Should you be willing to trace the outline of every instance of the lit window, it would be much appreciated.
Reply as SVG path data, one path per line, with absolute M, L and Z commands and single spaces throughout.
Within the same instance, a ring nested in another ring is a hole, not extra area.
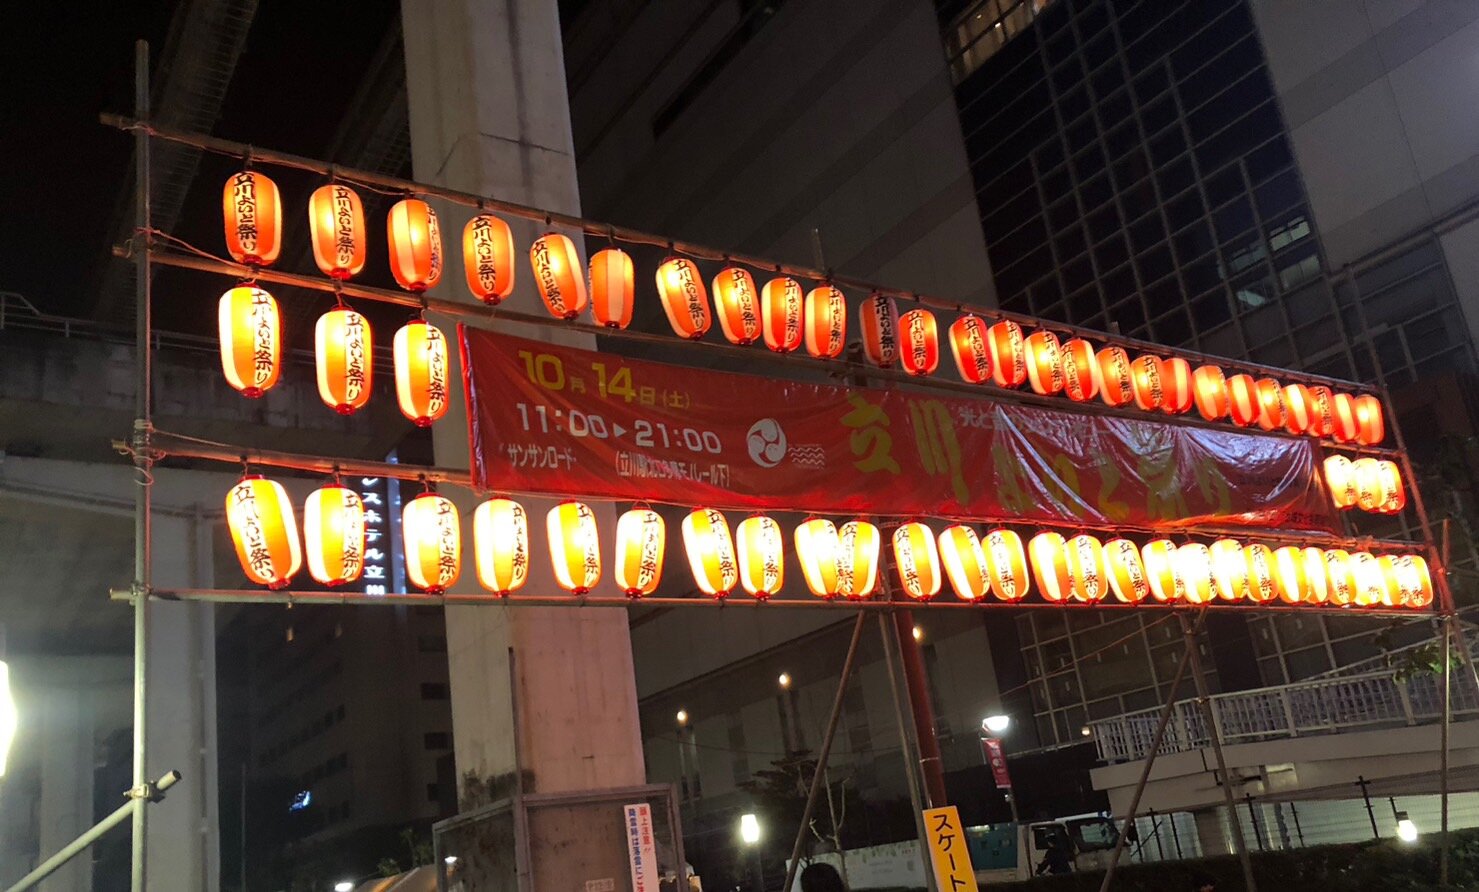
M 960 83 L 1010 40 L 1030 26 L 1033 20 L 1051 0 L 984 0 L 968 10 L 946 34 L 946 48 L 954 83 Z

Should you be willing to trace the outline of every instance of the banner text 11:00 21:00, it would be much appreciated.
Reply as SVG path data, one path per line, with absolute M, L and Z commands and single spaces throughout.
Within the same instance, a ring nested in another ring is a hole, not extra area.
M 639 419 L 634 422 L 632 431 L 634 443 L 638 448 L 653 448 L 659 438 L 664 449 L 681 448 L 696 453 L 722 454 L 722 444 L 716 432 L 687 427 L 670 429 L 663 423 Z M 597 439 L 620 438 L 629 432 L 619 424 L 610 424 L 600 415 L 572 409 L 567 413 L 562 409 L 549 410 L 545 405 L 534 405 L 533 418 L 540 433 L 566 433 L 576 438 L 589 436 Z M 530 407 L 522 402 L 515 404 L 525 431 L 532 432 Z

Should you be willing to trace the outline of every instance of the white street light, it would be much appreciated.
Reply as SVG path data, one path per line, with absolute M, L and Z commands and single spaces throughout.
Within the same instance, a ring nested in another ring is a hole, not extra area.
M 748 813 L 742 815 L 740 821 L 740 835 L 743 843 L 752 846 L 758 843 L 761 837 L 761 829 L 756 814 Z
M 354 882 L 349 880 L 337 882 L 334 887 L 334 892 L 351 892 L 354 888 Z
M 924 631 L 921 626 L 915 625 L 912 629 L 912 637 L 917 642 L 922 640 L 924 636 Z
M 1407 812 L 1403 811 L 1395 813 L 1398 820 L 1396 830 L 1398 838 L 1406 843 L 1412 843 L 1416 841 L 1418 837 L 1418 831 L 1415 825 L 1410 819 Z
M 689 717 L 685 709 L 680 709 L 676 714 L 676 720 L 678 725 L 682 726 L 687 724 Z
M 787 673 L 783 672 L 778 676 L 778 684 L 783 689 L 789 689 L 792 682 L 791 676 Z
M 1006 715 L 998 714 L 988 716 L 983 720 L 982 725 L 985 730 L 994 734 L 999 734 L 1005 731 L 1010 725 L 1010 717 Z
M 444 857 L 444 864 L 450 867 L 456 864 L 459 859 L 454 855 L 449 855 Z
M 0 777 L 5 776 L 8 755 L 18 728 L 18 711 L 11 690 L 8 663 L 0 659 Z

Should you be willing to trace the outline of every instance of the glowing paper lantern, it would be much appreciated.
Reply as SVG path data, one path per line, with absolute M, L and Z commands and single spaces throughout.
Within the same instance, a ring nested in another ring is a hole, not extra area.
M 360 496 L 349 488 L 335 484 L 320 488 L 309 495 L 304 504 L 304 526 L 305 548 L 310 575 L 318 583 L 331 587 L 356 581 L 363 571 L 365 544 L 364 508 Z
M 1259 405 L 1257 423 L 1262 429 L 1270 431 L 1283 427 L 1285 420 L 1285 403 L 1283 389 L 1277 380 L 1270 378 L 1263 378 L 1256 381 L 1255 388 Z
M 583 311 L 587 301 L 586 285 L 582 276 L 579 254 L 572 240 L 561 233 L 549 232 L 535 240 L 530 247 L 530 260 L 535 282 L 548 312 L 556 319 L 573 320 Z
M 557 584 L 565 590 L 578 595 L 586 594 L 599 583 L 601 572 L 599 537 L 595 516 L 589 506 L 581 502 L 567 501 L 556 505 L 548 512 L 546 525 L 553 571 Z
M 590 286 L 589 295 L 593 316 L 597 323 L 608 328 L 625 329 L 631 322 L 634 305 L 634 265 L 629 255 L 615 247 L 609 247 L 596 253 L 590 260 Z
M 937 324 L 933 313 L 926 309 L 918 308 L 906 312 L 900 319 L 900 332 L 901 338 L 900 363 L 904 370 L 915 376 L 925 376 L 933 373 L 938 367 L 940 357 Z
M 429 426 L 444 415 L 448 406 L 448 361 L 446 338 L 438 328 L 422 320 L 412 320 L 397 331 L 393 344 L 394 364 L 398 402 L 402 414 L 421 428 Z
M 1324 553 L 1321 549 L 1311 546 L 1300 549 L 1304 565 L 1306 604 L 1325 604 L 1329 599 L 1330 588 Z
M 279 311 L 275 299 L 267 292 L 250 283 L 229 289 L 218 303 L 218 320 L 220 353 L 224 375 L 231 386 L 248 398 L 259 398 L 277 382 L 281 369 L 281 335 Z
M 807 293 L 804 302 L 804 341 L 807 352 L 818 358 L 835 358 L 841 354 L 845 341 L 846 319 L 846 305 L 842 292 L 830 285 L 822 285 Z
M 1380 460 L 1378 464 L 1378 471 L 1383 493 L 1383 501 L 1377 510 L 1383 513 L 1391 514 L 1400 512 L 1406 506 L 1406 496 L 1399 468 L 1394 462 L 1387 460 Z
M 919 601 L 929 601 L 939 592 L 941 584 L 940 563 L 934 534 L 926 524 L 911 521 L 900 526 L 895 530 L 892 540 L 895 562 L 902 587 L 909 598 Z
M 323 402 L 340 414 L 349 415 L 366 404 L 370 398 L 373 373 L 373 352 L 370 326 L 362 315 L 341 306 L 322 315 L 315 326 L 315 362 L 318 391 Z
M 1364 445 L 1378 445 L 1384 440 L 1384 415 L 1381 402 L 1374 396 L 1368 394 L 1355 397 L 1353 402 L 1357 426 L 1357 442 Z
M 511 295 L 515 282 L 514 246 L 511 230 L 504 220 L 489 214 L 477 214 L 465 225 L 463 236 L 463 254 L 465 275 L 471 293 L 485 304 L 496 305 Z
M 758 292 L 752 276 L 747 270 L 736 266 L 727 266 L 715 276 L 712 283 L 715 307 L 724 337 L 731 343 L 742 345 L 752 344 L 760 336 L 761 323 Z
M 1411 592 L 1404 588 L 1404 581 L 1397 565 L 1399 557 L 1391 555 L 1382 555 L 1377 558 L 1379 571 L 1381 575 L 1382 593 L 1382 605 L 1388 607 L 1398 607 L 1407 605 Z
M 872 595 L 876 587 L 881 537 L 877 527 L 866 521 L 856 520 L 843 524 L 839 532 L 838 561 L 838 592 L 844 597 L 850 600 L 866 599 Z
M 1052 395 L 1061 391 L 1064 385 L 1063 364 L 1061 347 L 1057 335 L 1048 331 L 1036 331 L 1026 339 L 1025 347 L 1026 355 L 1026 366 L 1030 385 L 1035 392 L 1045 395 Z
M 522 587 L 527 580 L 530 561 L 530 549 L 527 512 L 520 503 L 504 498 L 492 498 L 483 502 L 475 509 L 473 519 L 473 539 L 476 574 L 481 587 L 496 595 L 506 596 Z
M 223 213 L 226 245 L 229 253 L 236 262 L 256 266 L 269 266 L 278 258 L 282 243 L 282 216 L 279 192 L 275 182 L 262 174 L 247 169 L 230 177 L 225 184 L 223 195 Z
M 953 356 L 960 375 L 967 383 L 981 384 L 993 378 L 992 356 L 989 346 L 988 328 L 980 317 L 967 314 L 956 319 L 949 328 L 949 338 Z
M 984 541 L 984 550 L 987 554 L 991 589 L 997 599 L 1009 603 L 1020 601 L 1029 593 L 1029 583 L 1027 560 L 1019 534 L 1009 529 L 997 529 L 988 533 Z
M 1159 602 L 1172 602 L 1184 599 L 1185 593 L 1180 577 L 1177 572 L 1177 546 L 1168 539 L 1156 539 L 1146 543 L 1141 552 L 1147 579 L 1152 596 Z
M 1060 352 L 1063 367 L 1064 393 L 1072 400 L 1082 402 L 1094 399 L 1098 394 L 1100 388 L 1099 367 L 1096 354 L 1092 344 L 1082 339 L 1073 339 L 1064 344 Z
M 802 568 L 804 578 L 809 589 L 816 596 L 830 600 L 839 594 L 839 567 L 838 556 L 840 545 L 838 530 L 831 521 L 820 518 L 810 518 L 796 527 L 794 537 L 797 556 Z
M 1152 411 L 1160 408 L 1164 396 L 1162 360 L 1155 355 L 1144 354 L 1134 359 L 1131 365 L 1132 392 L 1136 405 L 1143 410 Z
M 1243 600 L 1247 595 L 1248 584 L 1247 575 L 1248 569 L 1246 556 L 1240 543 L 1231 539 L 1219 539 L 1213 543 L 1209 550 L 1212 562 L 1213 580 L 1217 595 L 1221 600 L 1230 601 Z
M 1333 420 L 1334 424 L 1332 435 L 1337 441 L 1348 443 L 1355 442 L 1358 434 L 1357 416 L 1354 399 L 1350 394 L 1339 393 L 1333 395 Z
M 1311 398 L 1311 423 L 1308 432 L 1313 436 L 1327 438 L 1334 436 L 1336 425 L 1334 395 L 1329 387 L 1319 385 L 1308 388 Z
M 779 525 L 769 517 L 759 515 L 746 518 L 739 523 L 736 530 L 740 583 L 745 590 L 759 600 L 765 600 L 779 592 L 784 582 L 783 537 Z
M 1175 566 L 1178 582 L 1178 587 L 1187 603 L 1204 604 L 1210 602 L 1217 594 L 1213 576 L 1213 568 L 1210 550 L 1205 544 L 1193 542 L 1182 545 L 1176 551 Z
M 431 594 L 442 594 L 460 577 L 461 543 L 460 519 L 456 506 L 449 500 L 435 493 L 425 492 L 408 502 L 403 510 L 402 525 L 406 573 L 411 584 Z
M 655 274 L 658 294 L 671 328 L 680 337 L 691 339 L 701 339 L 712 324 L 707 296 L 700 271 L 692 261 L 685 258 L 669 257 L 658 268 Z
M 1163 396 L 1160 409 L 1168 414 L 1181 414 L 1187 412 L 1193 404 L 1192 373 L 1189 363 L 1180 357 L 1173 357 L 1162 362 L 1162 380 Z
M 1354 572 L 1354 566 L 1350 553 L 1343 549 L 1328 549 L 1323 552 L 1328 601 L 1339 606 L 1349 606 L 1355 602 L 1357 587 Z
M 640 597 L 652 594 L 659 586 L 663 565 L 666 539 L 665 522 L 659 514 L 647 507 L 636 507 L 623 513 L 617 524 L 613 571 L 614 583 L 629 597 Z
M 1406 606 L 1416 609 L 1423 609 L 1432 604 L 1434 594 L 1432 580 L 1426 560 L 1419 555 L 1407 555 L 1396 558 L 1394 566 L 1400 585 L 1406 596 Z
M 1066 555 L 1072 594 L 1078 600 L 1084 602 L 1097 602 L 1106 597 L 1110 589 L 1107 567 L 1102 544 L 1095 536 L 1080 534 L 1069 539 L 1066 545 Z
M 323 273 L 335 279 L 346 280 L 361 272 L 366 261 L 368 237 L 361 199 L 354 190 L 344 184 L 332 183 L 315 190 L 309 198 L 309 224 L 314 261 Z
M 285 588 L 301 566 L 302 557 L 296 520 L 291 502 L 281 484 L 251 474 L 238 482 L 227 494 L 225 504 L 227 522 L 239 561 L 247 577 L 256 583 L 275 589 Z
M 955 593 L 963 601 L 978 601 L 985 597 L 990 587 L 990 580 L 988 562 L 976 532 L 967 525 L 953 525 L 941 532 L 938 539 L 939 553 L 947 576 Z
M 1355 585 L 1354 605 L 1362 607 L 1370 607 L 1381 606 L 1387 595 L 1384 575 L 1380 564 L 1374 555 L 1366 551 L 1359 551 L 1351 554 L 1352 573 Z
M 1261 543 L 1252 543 L 1243 548 L 1247 568 L 1246 583 L 1246 591 L 1250 600 L 1256 603 L 1266 603 L 1273 600 L 1277 594 L 1277 588 L 1274 582 L 1274 559 L 1272 549 Z
M 686 552 L 695 582 L 704 593 L 717 599 L 725 598 L 738 582 L 738 570 L 733 542 L 727 520 L 721 512 L 708 508 L 697 508 L 684 518 L 682 529 Z
M 1100 350 L 1097 356 L 1100 374 L 1100 395 L 1109 406 L 1122 406 L 1134 399 L 1134 390 L 1131 371 L 1131 363 L 1127 354 L 1121 347 L 1109 346 Z
M 1045 600 L 1053 602 L 1062 602 L 1068 599 L 1072 591 L 1072 582 L 1069 576 L 1066 543 L 1063 535 L 1050 531 L 1037 533 L 1028 543 L 1028 549 L 1033 577 L 1039 591 Z
M 788 277 L 780 277 L 769 280 L 761 291 L 761 309 L 763 334 L 767 347 L 775 352 L 788 353 L 795 351 L 801 346 L 803 338 L 803 299 L 801 287 L 795 280 Z
M 408 198 L 395 203 L 388 214 L 387 230 L 390 267 L 397 282 L 404 289 L 418 293 L 429 290 L 438 284 L 443 270 L 443 251 L 437 215 L 427 203 L 418 199 Z
M 1307 574 L 1307 561 L 1301 549 L 1293 546 L 1285 546 L 1276 550 L 1273 555 L 1273 578 L 1275 590 L 1280 601 L 1291 605 L 1309 602 L 1311 597 L 1310 587 Z
M 871 363 L 882 368 L 891 368 L 897 360 L 899 355 L 898 343 L 899 317 L 896 303 L 892 297 L 874 292 L 859 304 L 859 324 L 864 354 Z
M 1354 467 L 1351 461 L 1344 455 L 1335 454 L 1326 457 L 1323 462 L 1324 479 L 1334 506 L 1339 509 L 1347 509 L 1355 506 L 1358 499 L 1358 491 Z
M 1118 601 L 1125 603 L 1139 603 L 1151 595 L 1150 585 L 1139 547 L 1129 539 L 1117 538 L 1105 543 L 1103 548 L 1110 586 Z
M 1025 381 L 1027 376 L 1024 333 L 1020 325 L 1010 320 L 1003 320 L 992 325 L 989 330 L 987 342 L 990 356 L 994 382 L 999 386 L 1014 388 L 1019 386 Z
M 1204 365 L 1197 368 L 1193 374 L 1193 395 L 1198 411 L 1205 420 L 1216 421 L 1228 416 L 1229 402 L 1227 381 L 1221 368 L 1211 365 Z
M 1285 423 L 1288 431 L 1294 434 L 1302 434 L 1310 431 L 1313 418 L 1312 396 L 1309 388 L 1302 384 L 1288 384 L 1284 389 Z
M 1228 410 L 1229 416 L 1235 424 L 1246 427 L 1255 423 L 1260 417 L 1261 403 L 1257 385 L 1249 375 L 1239 374 L 1227 379 Z
M 1356 503 L 1362 510 L 1383 513 L 1395 513 L 1405 507 L 1406 498 L 1402 483 L 1400 471 L 1394 462 L 1365 457 L 1352 462 L 1352 475 L 1357 496 Z

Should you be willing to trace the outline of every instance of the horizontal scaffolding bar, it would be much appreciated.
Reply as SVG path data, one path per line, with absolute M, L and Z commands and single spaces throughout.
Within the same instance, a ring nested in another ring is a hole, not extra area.
M 1106 600 L 1098 603 L 1029 601 L 1011 603 L 992 600 L 973 602 L 945 600 L 923 602 L 903 601 L 796 599 L 757 600 L 737 593 L 726 599 L 658 597 L 637 598 L 564 595 L 559 596 L 515 595 L 500 597 L 489 594 L 400 594 L 372 595 L 359 592 L 327 592 L 243 589 L 155 589 L 149 593 L 153 600 L 252 604 L 321 605 L 538 607 L 597 608 L 674 608 L 778 610 L 887 611 L 994 610 L 1031 609 L 1079 612 L 1126 611 L 1206 610 L 1358 616 L 1419 618 L 1432 612 L 1424 609 L 1342 607 L 1325 605 L 1246 604 L 1215 602 L 1199 605 L 1146 602 L 1137 605 Z M 134 593 L 128 589 L 111 589 L 112 600 L 131 601 Z
M 251 267 L 226 260 L 151 246 L 149 253 L 156 264 L 307 289 L 397 305 L 418 310 L 424 306 L 430 312 L 483 323 L 495 320 L 542 328 L 557 328 L 665 348 L 731 356 L 738 359 L 830 372 L 834 376 L 862 377 L 923 390 L 938 390 L 969 397 L 1041 407 L 1080 414 L 1135 419 L 1210 430 L 1309 442 L 1311 437 L 1239 427 L 1223 422 L 1209 422 L 1194 413 L 1177 415 L 1145 412 L 1133 406 L 1113 407 L 1099 401 L 1074 402 L 1060 396 L 1047 396 L 1030 391 L 972 384 L 929 376 L 913 376 L 904 372 L 846 360 L 823 360 L 757 348 L 701 341 L 612 328 L 476 304 L 428 298 L 407 292 L 335 281 L 319 277 Z M 1366 456 L 1396 458 L 1396 449 L 1317 439 L 1322 448 L 1356 452 Z M 114 252 L 122 257 L 128 252 L 119 245 Z
M 310 158 L 169 127 L 163 127 L 116 114 L 103 113 L 98 119 L 105 125 L 122 130 L 141 130 L 156 138 L 250 161 L 294 168 L 395 193 L 431 196 L 475 209 L 494 211 L 621 242 L 652 245 L 703 259 L 730 262 L 805 279 L 830 282 L 843 287 L 889 295 L 948 312 L 971 312 L 992 319 L 1009 319 L 1032 327 L 1119 345 L 1139 351 L 1180 356 L 1188 360 L 1261 375 L 1360 392 L 1373 392 L 1366 384 L 1211 355 L 992 308 L 975 306 L 894 288 L 827 270 L 796 265 L 675 240 L 668 237 L 438 186 L 411 181 L 379 173 L 345 167 Z

